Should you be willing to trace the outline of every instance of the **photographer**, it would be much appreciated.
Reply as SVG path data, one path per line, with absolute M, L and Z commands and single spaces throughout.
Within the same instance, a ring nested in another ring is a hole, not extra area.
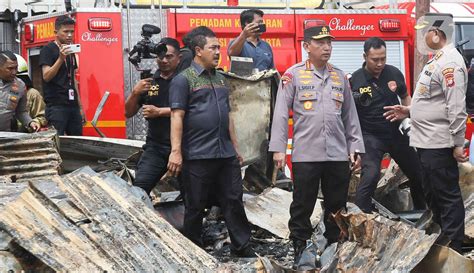
M 364 44 L 364 52 L 363 56 L 365 61 L 362 67 L 353 73 L 350 82 L 356 104 L 363 135 L 366 152 L 361 155 L 362 167 L 361 180 L 357 190 L 356 203 L 364 212 L 369 213 L 374 209 L 371 201 L 380 178 L 380 165 L 385 153 L 389 153 L 404 173 L 409 179 L 410 190 L 415 209 L 424 209 L 426 206 L 422 188 L 421 166 L 415 150 L 409 146 L 409 140 L 407 135 L 402 135 L 398 129 L 400 122 L 390 123 L 383 115 L 385 106 L 399 104 L 399 96 L 403 105 L 410 105 L 411 98 L 407 91 L 403 74 L 394 66 L 386 65 L 386 44 L 381 38 L 373 37 L 366 40 Z
M 178 41 L 171 38 L 162 38 L 160 44 L 166 45 L 166 53 L 159 53 L 156 60 L 159 68 L 155 73 L 153 77 L 140 80 L 134 87 L 132 93 L 127 99 L 125 105 L 125 113 L 127 118 L 133 117 L 141 107 L 145 118 L 148 122 L 148 130 L 146 139 L 146 143 L 143 148 L 144 152 L 138 164 L 138 168 L 134 185 L 143 189 L 149 194 L 155 185 L 166 172 L 170 150 L 170 118 L 169 95 L 169 85 L 171 81 L 176 74 L 177 68 L 180 61 L 180 50 Z
M 266 30 L 266 28 L 263 19 L 264 14 L 261 10 L 255 9 L 251 9 L 249 10 L 244 10 L 240 16 L 240 22 L 242 31 L 238 37 L 230 42 L 228 50 L 228 56 L 249 57 L 253 59 L 254 67 L 261 71 L 270 69 L 274 67 L 273 55 L 271 47 L 267 42 L 259 38 Z
M 44 98 L 46 105 L 46 117 L 50 124 L 54 126 L 59 135 L 82 135 L 82 126 L 85 122 L 85 116 L 81 104 L 75 81 L 75 71 L 78 67 L 76 57 L 68 46 L 73 42 L 75 21 L 69 17 L 64 15 L 58 17 L 55 22 L 55 41 L 49 43 L 41 49 L 39 63 L 42 68 L 42 74 Z

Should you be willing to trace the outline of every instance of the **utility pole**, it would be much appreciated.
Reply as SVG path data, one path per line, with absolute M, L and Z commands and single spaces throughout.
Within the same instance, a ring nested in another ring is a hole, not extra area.
M 412 74 L 413 83 L 412 90 L 415 90 L 416 81 L 420 72 L 423 69 L 424 65 L 427 61 L 428 56 L 427 56 L 420 54 L 416 48 L 417 44 L 417 39 L 416 35 L 418 34 L 415 30 L 415 36 L 414 63 L 413 76 Z M 416 20 L 417 20 L 428 12 L 430 11 L 430 0 L 416 0 Z

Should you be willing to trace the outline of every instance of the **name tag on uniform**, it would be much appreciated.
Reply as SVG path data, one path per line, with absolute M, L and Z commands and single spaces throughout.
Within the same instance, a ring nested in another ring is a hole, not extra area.
M 69 96 L 69 100 L 72 101 L 74 100 L 74 89 L 69 89 L 68 94 Z

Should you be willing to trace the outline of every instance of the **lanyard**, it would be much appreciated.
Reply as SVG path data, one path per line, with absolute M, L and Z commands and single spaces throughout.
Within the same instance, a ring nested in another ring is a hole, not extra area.
M 74 86 L 73 77 L 74 69 L 75 57 L 74 53 L 67 55 L 64 62 L 66 70 L 67 77 L 71 88 L 75 87 Z M 58 46 L 59 50 L 61 50 L 61 48 L 60 44 L 56 41 L 54 41 L 57 46 Z M 60 51 L 59 54 L 61 54 Z

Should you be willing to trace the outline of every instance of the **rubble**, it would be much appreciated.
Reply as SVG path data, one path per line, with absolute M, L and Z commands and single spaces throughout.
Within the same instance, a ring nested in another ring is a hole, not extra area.
M 347 236 L 347 241 L 343 242 L 338 248 L 335 259 L 337 259 L 337 268 L 343 271 L 352 270 L 356 271 L 361 269 L 365 272 L 408 272 L 414 268 L 426 255 L 438 237 L 438 234 L 434 234 L 428 235 L 423 231 L 410 226 L 404 223 L 393 221 L 376 214 L 355 213 L 344 214 L 339 212 L 334 218 L 344 235 Z
M 138 161 L 141 149 L 145 142 L 144 141 L 124 139 L 103 138 L 93 137 L 71 136 L 59 136 L 60 146 L 60 155 L 63 160 L 62 167 L 64 173 L 68 173 L 85 166 L 88 166 L 97 171 L 100 171 L 104 169 L 104 164 L 116 162 L 125 162 L 134 155 L 137 154 L 135 161 Z
M 470 239 L 474 239 L 474 193 L 473 193 L 466 199 L 464 199 L 465 211 L 465 236 L 466 236 Z
M 292 193 L 278 188 L 267 188 L 263 193 L 257 196 L 244 199 L 244 206 L 249 222 L 262 228 L 272 233 L 281 238 L 288 238 L 289 235 L 288 222 L 290 218 L 289 209 L 292 199 Z M 314 227 L 319 222 L 322 212 L 321 200 L 318 198 L 311 219 Z
M 178 232 L 182 227 L 184 208 L 182 201 L 175 201 L 180 192 L 162 192 L 177 189 L 177 183 L 171 179 L 160 187 L 154 207 L 144 192 L 111 173 L 96 173 L 90 168 L 83 168 L 61 177 L 57 175 L 62 156 L 66 172 L 85 164 L 92 164 L 94 171 L 111 170 L 131 182 L 134 170 L 129 167 L 137 158 L 143 142 L 75 137 L 60 137 L 61 158 L 58 154 L 56 141 L 50 132 L 29 135 L 8 133 L 0 135 L 0 163 L 9 162 L 7 156 L 15 155 L 17 162 L 28 161 L 25 169 L 23 164 L 9 164 L 13 169 L 20 172 L 15 181 L 8 174 L 0 175 L 0 271 L 109 271 L 204 271 L 291 272 L 293 250 L 288 235 L 289 208 L 292 200 L 292 193 L 281 189 L 268 187 L 271 183 L 259 170 L 249 166 L 246 176 L 256 180 L 248 182 L 250 193 L 244 195 L 244 204 L 249 221 L 253 224 L 251 241 L 260 256 L 259 260 L 234 258 L 230 252 L 230 241 L 224 221 L 219 214 L 211 211 L 204 224 L 205 249 L 199 248 Z M 409 272 L 454 272 L 458 263 L 467 272 L 472 272 L 472 260 L 461 256 L 444 247 L 433 244 L 438 236 L 439 228 L 431 235 L 420 229 L 429 226 L 429 215 L 421 212 L 393 213 L 410 208 L 411 202 L 408 190 L 401 188 L 406 179 L 393 161 L 384 172 L 377 189 L 376 198 L 383 205 L 377 204 L 381 214 L 368 215 L 354 209 L 354 205 L 348 204 L 349 213 L 334 216 L 346 236 L 345 241 L 328 246 L 316 235 L 309 247 L 308 265 L 319 268 L 323 272 L 352 271 L 377 272 L 386 271 Z M 460 164 L 460 183 L 466 207 L 466 237 L 474 239 L 474 196 L 471 183 L 474 171 L 471 165 Z M 41 155 L 45 152 L 56 155 L 51 163 L 55 171 L 46 175 L 36 172 L 35 164 L 42 164 L 38 156 L 31 157 L 31 152 Z M 322 212 L 321 199 L 318 199 L 312 217 L 313 226 L 320 221 Z M 253 162 L 252 156 L 262 155 L 262 151 L 255 149 L 248 153 L 246 162 Z M 358 181 L 358 174 L 353 174 L 353 187 Z M 34 147 L 27 152 L 17 152 L 25 147 Z M 421 224 L 412 222 L 421 217 Z M 0 174 L 6 170 L 0 165 Z M 317 232 L 323 234 L 318 224 Z
M 434 244 L 429 252 L 423 260 L 413 269 L 412 273 L 423 273 L 427 272 L 434 273 L 450 273 L 454 272 L 473 273 L 474 271 L 474 262 L 471 258 L 466 258 L 450 248 L 443 246 L 438 245 Z
M 33 255 L 52 271 L 66 271 L 146 271 L 151 269 L 159 271 L 210 271 L 217 268 L 217 261 L 203 250 L 192 243 L 182 235 L 142 201 L 140 196 L 124 181 L 112 174 L 98 174 L 89 169 L 83 169 L 61 177 L 55 176 L 48 179 L 18 184 L 0 184 L 0 229 L 6 232 L 20 246 Z
M 0 132 L 0 183 L 11 182 L 20 182 L 35 178 L 47 177 L 48 176 L 58 174 L 60 169 L 61 159 L 59 155 L 56 140 L 56 131 L 48 131 L 32 134 L 27 134 L 4 132 Z

